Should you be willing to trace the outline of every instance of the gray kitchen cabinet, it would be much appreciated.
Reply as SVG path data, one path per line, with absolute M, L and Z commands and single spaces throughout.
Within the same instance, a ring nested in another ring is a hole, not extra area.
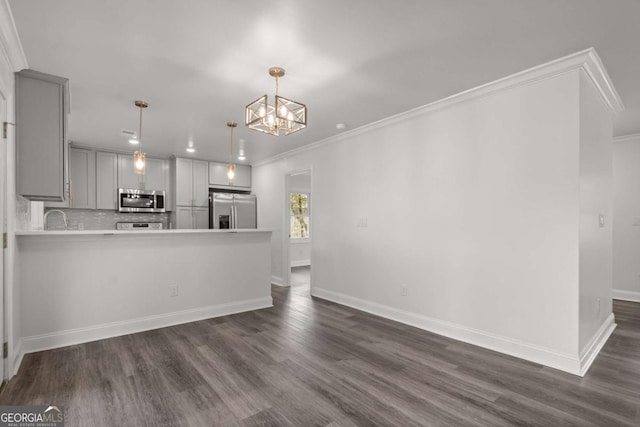
M 161 190 L 166 191 L 165 187 L 164 170 L 164 164 L 162 159 L 146 157 L 146 161 L 144 178 L 145 184 L 145 188 L 149 190 Z
M 118 168 L 118 157 L 116 153 L 104 152 L 96 152 L 96 209 L 114 210 L 117 209 Z
M 164 182 L 163 189 L 165 192 L 165 207 L 167 211 L 172 211 L 174 204 L 173 197 L 173 192 L 171 182 L 172 178 L 171 169 L 172 171 L 171 163 L 170 159 L 163 159 L 162 162 Z
M 117 165 L 118 173 L 117 188 L 125 188 L 134 189 L 143 188 L 143 175 L 138 175 L 134 169 L 133 154 L 117 154 Z
M 175 158 L 175 202 L 177 206 L 193 206 L 193 162 L 191 159 Z
M 179 229 L 193 229 L 193 218 L 192 207 L 186 206 L 176 206 L 174 212 L 175 218 L 174 222 L 173 227 Z
M 250 165 L 236 165 L 236 172 L 233 186 L 247 189 L 251 189 L 251 175 L 252 171 Z
M 208 161 L 179 158 L 175 158 L 175 202 L 176 206 L 189 206 L 208 207 L 209 188 L 208 173 Z
M 208 167 L 208 161 L 193 160 L 193 190 L 194 206 L 199 207 L 208 207 L 209 201 Z
M 229 183 L 227 175 L 227 163 L 217 162 L 209 162 L 209 184 L 211 187 L 225 189 L 233 189 L 249 191 L 251 188 L 251 165 L 243 165 L 235 164 L 236 170 L 234 181 L 232 184 Z
M 194 207 L 193 209 L 194 225 L 196 229 L 209 229 L 209 207 Z
M 166 169 L 163 159 L 155 158 L 146 156 L 145 172 L 143 175 L 139 175 L 134 171 L 133 154 L 118 154 L 118 188 L 148 189 L 149 190 L 163 190 L 167 192 L 165 175 Z
M 174 228 L 181 229 L 209 229 L 209 211 L 208 207 L 176 206 L 174 213 Z
M 93 150 L 70 147 L 69 152 L 69 207 L 83 209 L 96 209 L 96 154 Z
M 175 228 L 191 229 L 196 228 L 208 229 L 209 223 L 209 195 L 208 162 L 203 160 L 195 160 L 175 157 L 173 164 L 172 179 L 173 180 L 172 187 L 175 199 Z
M 16 126 L 17 156 L 17 194 L 31 200 L 66 202 L 68 197 L 67 148 L 67 117 L 69 110 L 68 79 L 28 70 L 23 70 L 15 74 Z

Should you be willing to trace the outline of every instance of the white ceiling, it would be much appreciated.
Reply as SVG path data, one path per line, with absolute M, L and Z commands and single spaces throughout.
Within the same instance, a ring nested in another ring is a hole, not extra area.
M 70 139 L 82 145 L 134 151 L 120 133 L 122 129 L 137 130 L 138 112 L 133 100 L 146 99 L 150 105 L 144 113 L 143 142 L 146 153 L 186 155 L 187 140 L 192 139 L 197 152 L 191 156 L 227 161 L 229 134 L 226 121 L 244 122 L 244 106 L 262 94 L 274 95 L 274 80 L 266 72 L 270 66 L 283 66 L 288 74 L 280 81 L 280 95 L 308 104 L 309 128 L 290 136 L 272 137 L 238 126 L 235 140 L 242 139 L 249 163 L 337 134 L 336 123 L 344 122 L 349 130 L 589 47 L 595 47 L 627 109 L 615 119 L 615 136 L 640 132 L 640 1 L 636 0 L 266 0 L 221 1 L 203 0 L 9 0 L 20 38 L 30 69 L 70 78 L 71 98 Z

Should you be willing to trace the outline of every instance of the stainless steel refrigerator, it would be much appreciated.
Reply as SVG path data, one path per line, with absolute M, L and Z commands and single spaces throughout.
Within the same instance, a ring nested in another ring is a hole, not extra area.
M 210 192 L 209 229 L 253 229 L 257 228 L 257 201 L 255 195 L 214 192 Z

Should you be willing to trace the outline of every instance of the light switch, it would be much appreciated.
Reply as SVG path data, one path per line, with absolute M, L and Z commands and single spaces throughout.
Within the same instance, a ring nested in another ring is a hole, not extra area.
M 599 227 L 602 228 L 605 226 L 605 218 L 603 214 L 599 214 Z

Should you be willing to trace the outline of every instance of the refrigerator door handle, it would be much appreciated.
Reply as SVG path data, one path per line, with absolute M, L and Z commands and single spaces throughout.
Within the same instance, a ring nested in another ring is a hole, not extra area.
M 230 223 L 230 227 L 231 229 L 235 229 L 236 227 L 235 206 L 233 204 L 231 207 Z
M 234 224 L 233 228 L 236 229 L 237 227 L 237 205 L 236 207 L 234 203 L 234 208 L 233 206 L 234 212 Z

